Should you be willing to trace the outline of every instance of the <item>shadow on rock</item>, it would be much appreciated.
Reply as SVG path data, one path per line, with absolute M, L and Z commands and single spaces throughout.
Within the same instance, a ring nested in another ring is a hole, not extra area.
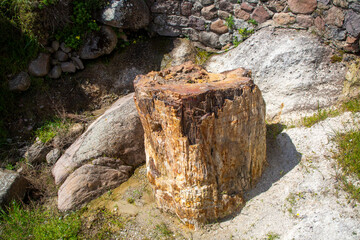
M 248 192 L 244 195 L 245 200 L 247 201 L 266 191 L 275 183 L 294 168 L 300 161 L 302 155 L 297 151 L 295 146 L 292 142 L 291 138 L 285 133 L 281 133 L 285 126 L 280 124 L 272 124 L 267 126 L 267 159 L 268 165 L 259 181 L 253 189 Z

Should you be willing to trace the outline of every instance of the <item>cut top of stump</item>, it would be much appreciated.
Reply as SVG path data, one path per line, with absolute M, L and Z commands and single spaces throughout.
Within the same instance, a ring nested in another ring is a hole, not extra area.
M 177 66 L 158 72 L 151 72 L 146 75 L 141 75 L 136 78 L 134 82 L 135 88 L 141 88 L 145 93 L 148 89 L 153 92 L 167 92 L 167 95 L 171 95 L 170 92 L 174 94 L 181 95 L 175 97 L 197 95 L 213 90 L 222 90 L 242 87 L 247 84 L 250 87 L 255 85 L 251 79 L 251 71 L 241 68 L 221 73 L 210 73 L 208 72 L 200 66 L 196 65 L 191 62 L 186 62 L 185 64 Z

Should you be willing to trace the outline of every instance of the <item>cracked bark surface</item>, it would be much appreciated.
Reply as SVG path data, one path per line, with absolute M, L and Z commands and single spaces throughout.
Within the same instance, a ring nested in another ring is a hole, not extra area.
M 209 73 L 201 67 L 188 62 L 182 65 L 174 67 L 158 72 L 152 72 L 147 75 L 138 76 L 135 82 L 135 101 L 145 133 L 145 142 L 147 169 L 148 178 L 154 189 L 156 200 L 159 208 L 176 213 L 183 222 L 192 227 L 227 216 L 241 208 L 244 202 L 242 195 L 253 186 L 263 171 L 266 160 L 266 143 L 265 104 L 260 91 L 251 79 L 251 72 L 242 68 L 219 74 Z

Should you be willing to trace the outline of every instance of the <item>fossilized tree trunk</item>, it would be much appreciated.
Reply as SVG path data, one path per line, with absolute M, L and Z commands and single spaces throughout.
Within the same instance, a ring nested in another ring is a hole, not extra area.
M 155 191 L 155 195 L 158 206 L 164 210 L 169 210 L 176 213 L 182 221 L 191 226 L 224 217 L 239 209 L 244 201 L 242 197 L 243 193 L 253 185 L 263 172 L 265 161 L 266 147 L 265 104 L 260 91 L 256 85 L 251 81 L 249 72 L 243 69 L 239 69 L 221 74 L 208 73 L 202 68 L 191 63 L 186 64 L 158 72 L 152 72 L 147 75 L 138 76 L 135 82 L 135 101 L 145 132 L 145 145 L 147 161 L 147 175 Z

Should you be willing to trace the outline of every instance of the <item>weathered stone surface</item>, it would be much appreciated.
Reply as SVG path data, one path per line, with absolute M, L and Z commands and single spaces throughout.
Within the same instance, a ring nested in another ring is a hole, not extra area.
M 80 48 L 79 55 L 81 59 L 94 59 L 99 57 L 105 54 L 110 54 L 116 46 L 117 42 L 117 38 L 116 34 L 112 28 L 108 26 L 102 26 L 99 32 L 96 32 L 86 39 L 85 44 Z
M 103 11 L 101 16 L 101 20 L 104 24 L 122 29 L 126 29 L 137 30 L 145 27 L 149 25 L 150 19 L 150 12 L 147 5 L 146 5 L 145 1 L 141 0 L 111 0 L 108 6 L 105 7 Z
M 227 12 L 222 10 L 218 10 L 218 14 L 219 18 L 220 18 L 224 20 L 225 20 L 231 15 Z
M 51 165 L 55 164 L 58 159 L 59 159 L 61 155 L 61 151 L 60 150 L 56 148 L 56 149 L 51 150 L 46 156 L 46 160 L 49 165 Z
M 239 9 L 236 9 L 234 13 L 235 17 L 245 20 L 249 20 L 250 18 L 250 14 L 247 12 L 243 10 L 238 8 Z
M 224 46 L 229 43 L 231 43 L 231 35 L 228 33 L 224 34 L 222 34 L 219 38 L 220 43 L 223 47 Z
M 82 69 L 80 70 L 84 69 L 84 67 L 83 63 L 79 57 L 71 57 L 71 59 L 75 65 L 76 67 L 76 69 Z
M 63 62 L 67 61 L 69 57 L 68 58 L 68 54 L 60 50 L 56 51 L 58 52 L 55 52 L 54 56 L 58 61 Z
M 324 107 L 330 106 L 338 100 L 341 94 L 345 72 L 345 68 L 342 63 L 331 63 L 330 58 L 334 53 L 331 48 L 321 43 L 317 37 L 312 34 L 305 31 L 299 31 L 287 29 L 280 29 L 266 28 L 258 31 L 236 48 L 224 54 L 211 57 L 207 65 L 208 71 L 215 72 L 219 72 L 231 70 L 242 67 L 252 70 L 254 81 L 260 88 L 266 103 L 268 118 L 270 120 L 281 111 L 281 118 L 296 118 L 300 112 L 309 112 Z
M 350 4 L 349 7 L 350 8 L 359 13 L 360 13 L 360 2 L 354 2 Z
M 167 16 L 166 20 L 167 24 L 171 26 L 186 27 L 188 26 L 188 22 L 189 22 L 187 17 L 171 15 L 172 16 Z
M 208 5 L 215 3 L 214 2 L 214 0 L 201 0 L 201 4 L 205 6 Z
M 205 7 L 201 10 L 201 14 L 205 19 L 210 20 L 217 17 L 217 7 L 216 9 L 215 5 L 212 5 Z
M 12 171 L 0 169 L 0 209 L 6 207 L 13 200 L 20 200 L 20 201 L 24 198 L 27 188 L 29 185 L 28 181 L 23 177 L 19 175 L 19 173 Z
M 154 31 L 158 34 L 162 36 L 175 37 L 179 36 L 181 33 L 181 31 L 180 30 L 176 28 L 171 26 L 163 25 L 153 24 L 151 27 L 153 31 Z
M 300 25 L 298 26 L 305 27 L 310 27 L 314 24 L 314 20 L 311 16 L 298 14 L 296 17 L 296 22 Z
M 187 39 L 183 38 L 178 38 L 173 41 L 174 46 L 173 50 L 169 53 L 165 55 L 161 63 L 161 69 L 177 66 L 182 64 L 188 61 L 195 61 L 197 52 L 191 41 Z
M 70 53 L 72 49 L 70 48 L 72 47 L 68 47 L 63 41 L 60 45 L 61 50 L 66 53 Z
M 251 15 L 251 18 L 255 20 L 259 23 L 262 23 L 271 18 L 270 14 L 269 14 L 263 6 L 258 6 L 260 7 L 257 7 Z
M 191 2 L 184 2 L 182 3 L 181 4 L 181 14 L 185 16 L 190 16 L 191 14 L 191 12 L 193 5 Z
M 331 7 L 333 8 L 330 8 L 326 15 L 325 20 L 326 24 L 334 25 L 338 27 L 342 27 L 344 20 L 345 15 L 344 14 L 342 10 L 336 7 Z
M 216 33 L 210 32 L 201 32 L 199 35 L 199 41 L 207 46 L 209 46 L 215 48 L 221 48 L 221 43 L 220 45 L 219 37 Z
M 270 1 L 267 5 L 268 9 L 276 13 L 282 12 L 285 9 L 286 3 L 288 1 L 284 0 L 274 0 Z
M 201 31 L 205 30 L 205 23 L 204 19 L 198 17 L 192 16 L 190 16 L 189 19 L 189 26 L 197 30 Z
M 254 9 L 255 8 L 246 2 L 242 2 L 244 3 L 241 3 L 241 9 L 249 13 L 251 13 Z
M 9 90 L 12 91 L 25 91 L 29 88 L 31 84 L 31 80 L 29 74 L 26 72 L 19 72 L 21 73 L 17 74 L 14 78 L 9 81 Z
M 346 14 L 345 19 L 344 25 L 347 31 L 354 37 L 358 37 L 360 34 L 360 14 L 358 14 L 352 10 L 348 10 Z
M 30 75 L 37 77 L 42 77 L 47 75 L 50 69 L 50 54 L 44 53 L 40 53 L 38 57 L 34 60 L 30 62 L 28 70 Z
M 46 156 L 50 150 L 49 147 L 39 139 L 36 139 L 35 143 L 29 147 L 29 149 L 25 152 L 24 157 L 30 164 L 38 164 L 46 161 Z
M 334 5 L 344 8 L 347 8 L 348 7 L 348 3 L 347 0 L 334 0 L 332 1 Z
M 343 29 L 338 28 L 333 26 L 326 27 L 326 28 L 324 36 L 329 39 L 336 40 L 341 40 L 339 41 L 345 40 L 346 36 L 346 31 Z
M 324 31 L 325 29 L 325 22 L 322 17 L 319 16 L 315 18 L 314 23 L 315 27 L 321 31 Z
M 59 78 L 61 76 L 62 70 L 60 66 L 56 65 L 57 66 L 54 66 L 51 70 L 48 75 L 50 78 L 55 79 Z
M 358 96 L 360 93 L 360 60 L 358 59 L 359 60 L 353 62 L 349 64 L 348 69 L 348 70 L 345 77 L 346 81 L 344 83 L 344 87 L 343 92 L 345 96 L 350 97 L 358 97 Z
M 58 51 L 58 50 L 60 46 L 59 42 L 58 41 L 54 41 L 51 43 L 51 47 L 52 47 L 54 51 Z
M 286 25 L 294 23 L 296 19 L 295 16 L 289 13 L 275 13 L 273 17 L 274 22 L 280 25 Z
M 231 4 L 228 0 L 225 0 L 218 2 L 218 8 L 221 10 L 226 11 L 231 13 L 233 10 L 233 4 Z
M 151 12 L 154 13 L 174 14 L 176 14 L 179 10 L 179 2 L 177 1 L 159 0 L 160 1 L 156 1 L 151 7 Z
M 254 185 L 264 169 L 266 151 L 265 106 L 259 89 L 253 83 L 249 77 L 249 71 L 239 69 L 221 74 L 212 74 L 191 63 L 186 64 L 159 72 L 152 72 L 145 76 L 139 76 L 135 82 L 135 100 L 145 132 L 145 141 L 148 178 L 154 189 L 157 203 L 159 208 L 175 212 L 182 221 L 189 225 L 197 225 L 229 215 L 240 208 L 244 202 L 242 194 Z
M 94 122 L 87 129 L 66 151 L 57 162 L 51 172 L 55 178 L 55 184 L 61 184 L 72 172 L 92 159 L 96 159 L 102 156 L 110 156 L 114 158 L 120 158 L 126 165 L 136 167 L 145 161 L 145 157 L 143 141 L 143 130 L 135 106 L 133 99 L 133 93 L 121 98 L 108 110 Z
M 225 25 L 224 20 L 220 19 L 219 19 L 216 21 L 211 23 L 210 28 L 211 31 L 216 33 L 219 34 L 223 34 L 228 32 L 228 27 Z
M 62 72 L 67 72 L 72 73 L 76 72 L 76 67 L 74 63 L 70 62 L 65 62 L 61 63 L 61 68 Z
M 191 40 L 194 41 L 198 41 L 199 39 L 199 34 L 195 29 L 189 28 L 183 28 L 182 31 L 183 34 Z
M 103 157 L 92 161 L 92 164 L 86 164 L 74 171 L 66 180 L 60 188 L 58 192 L 58 207 L 60 211 L 64 211 L 73 210 L 79 207 L 83 204 L 99 196 L 103 193 L 118 186 L 125 181 L 131 176 L 132 168 L 131 166 L 126 166 L 121 160 Z
M 317 0 L 288 0 L 288 4 L 290 8 L 290 9 L 293 13 L 308 14 L 312 13 L 316 8 L 317 4 Z

